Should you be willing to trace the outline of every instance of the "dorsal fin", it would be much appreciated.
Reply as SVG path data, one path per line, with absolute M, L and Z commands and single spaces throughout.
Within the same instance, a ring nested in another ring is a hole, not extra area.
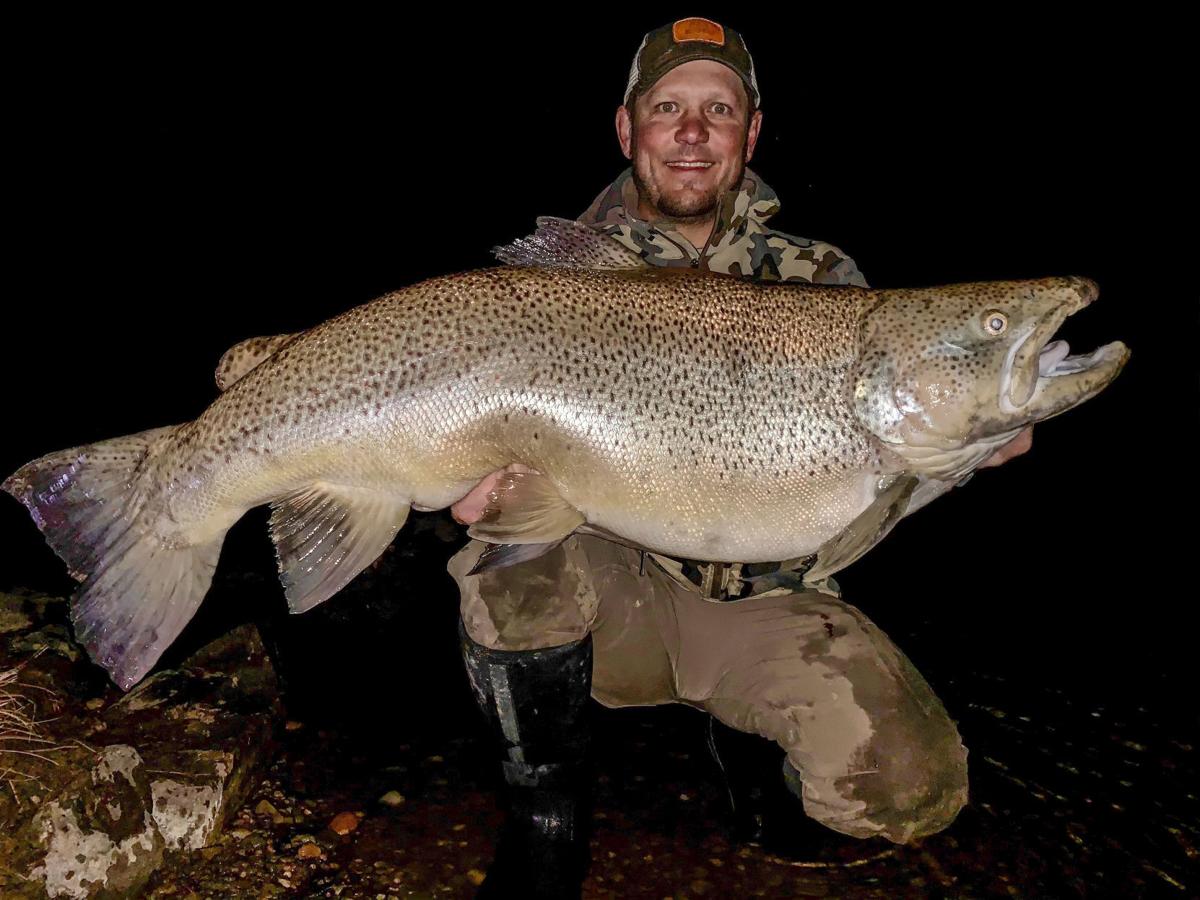
M 236 344 L 223 354 L 215 371 L 215 379 L 219 389 L 223 392 L 296 337 L 298 333 L 255 337 Z
M 571 220 L 552 217 L 540 217 L 536 220 L 537 229 L 533 235 L 493 248 L 493 254 L 501 261 L 514 265 L 600 270 L 633 270 L 647 268 L 648 264 L 637 253 L 610 237 L 584 224 Z

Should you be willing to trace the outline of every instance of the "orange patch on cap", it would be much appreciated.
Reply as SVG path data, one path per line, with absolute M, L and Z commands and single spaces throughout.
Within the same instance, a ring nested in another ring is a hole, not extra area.
M 672 27 L 673 40 L 677 43 L 688 41 L 701 41 L 723 46 L 725 42 L 724 30 L 719 24 L 703 18 L 691 18 L 678 21 Z

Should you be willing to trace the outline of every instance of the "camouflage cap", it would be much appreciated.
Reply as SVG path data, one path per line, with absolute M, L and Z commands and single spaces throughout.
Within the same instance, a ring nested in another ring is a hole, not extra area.
M 624 97 L 625 106 L 636 95 L 648 89 L 670 70 L 686 62 L 703 59 L 722 63 L 738 74 L 746 86 L 752 107 L 758 109 L 761 100 L 752 59 L 741 36 L 736 32 L 708 19 L 694 17 L 680 20 L 650 32 L 644 37 L 633 62 Z

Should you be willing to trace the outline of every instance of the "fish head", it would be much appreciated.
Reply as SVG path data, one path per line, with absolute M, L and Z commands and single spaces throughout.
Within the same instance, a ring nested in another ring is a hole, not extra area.
M 854 389 L 856 410 L 864 425 L 890 449 L 905 458 L 914 471 L 942 478 L 960 477 L 1029 425 L 1061 413 L 1095 396 L 1115 378 L 1130 355 L 1125 345 L 1116 341 L 1085 355 L 1070 356 L 1068 344 L 1053 337 L 1067 317 L 1089 305 L 1098 295 L 1098 286 L 1088 278 L 1058 277 L 1038 280 L 965 284 L 929 289 L 881 291 L 863 319 Z

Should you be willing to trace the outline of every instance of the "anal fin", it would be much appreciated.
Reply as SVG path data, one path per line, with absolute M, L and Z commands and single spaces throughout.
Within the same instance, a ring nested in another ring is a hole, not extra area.
M 408 499 L 370 489 L 318 482 L 303 490 L 272 503 L 270 529 L 276 547 L 280 576 L 291 613 L 302 613 L 316 606 L 343 588 L 359 573 L 382 554 L 406 520 L 410 506 Z

